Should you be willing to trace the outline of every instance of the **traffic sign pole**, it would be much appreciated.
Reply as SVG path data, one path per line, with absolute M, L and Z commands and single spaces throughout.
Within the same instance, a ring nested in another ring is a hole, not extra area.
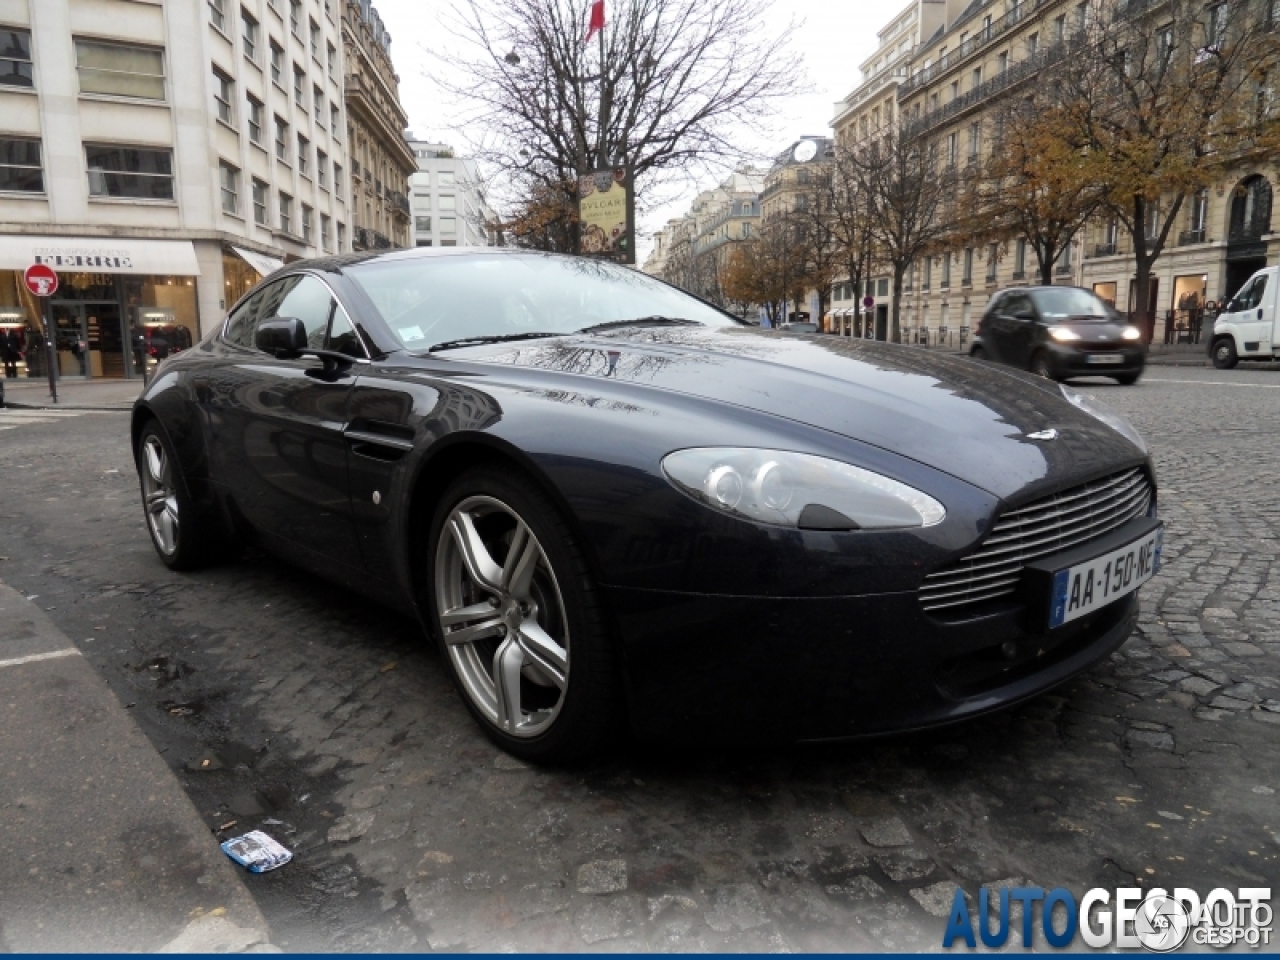
M 49 266 L 42 264 L 33 264 L 24 271 L 24 283 L 31 294 L 42 301 L 42 316 L 46 345 L 47 368 L 51 399 L 54 404 L 58 404 L 57 387 L 57 379 L 55 371 L 56 358 L 56 346 L 50 310 L 49 299 L 58 290 L 59 282 L 57 274 Z

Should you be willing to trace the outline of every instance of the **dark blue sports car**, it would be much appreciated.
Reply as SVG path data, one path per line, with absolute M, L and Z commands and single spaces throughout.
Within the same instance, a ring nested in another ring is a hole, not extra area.
M 1159 568 L 1155 475 L 1142 441 L 1124 420 L 1055 383 L 913 348 L 757 329 L 637 271 L 596 261 L 517 251 L 413 250 L 297 262 L 261 282 L 198 345 L 164 361 L 134 410 L 132 429 L 149 531 L 161 559 L 177 570 L 227 557 L 248 541 L 419 617 L 481 726 L 506 750 L 534 761 L 564 760 L 596 749 L 624 723 L 640 738 L 820 739 L 865 736 L 956 721 L 1030 697 L 1087 668 L 1125 641 L 1138 617 L 1137 588 Z

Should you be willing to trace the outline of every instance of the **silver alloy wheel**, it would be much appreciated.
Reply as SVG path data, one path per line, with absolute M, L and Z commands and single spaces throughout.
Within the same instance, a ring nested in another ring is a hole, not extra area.
M 526 739 L 548 730 L 562 708 L 569 678 L 569 631 L 564 603 L 555 574 L 539 542 L 523 519 L 509 506 L 490 496 L 470 496 L 455 506 L 442 527 L 436 552 L 434 588 L 441 633 L 462 685 L 475 706 L 503 732 Z
M 178 506 L 171 463 L 159 438 L 153 434 L 146 437 L 143 443 L 144 468 L 142 472 L 144 504 L 150 529 L 157 545 L 166 556 L 171 556 L 177 549 L 179 525 Z

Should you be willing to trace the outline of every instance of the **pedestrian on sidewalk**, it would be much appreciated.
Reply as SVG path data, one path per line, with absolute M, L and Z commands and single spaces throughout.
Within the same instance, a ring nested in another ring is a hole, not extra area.
M 21 341 L 16 330 L 11 328 L 7 328 L 0 332 L 0 359 L 3 363 L 5 378 L 14 378 L 18 376 L 17 365 L 21 358 Z

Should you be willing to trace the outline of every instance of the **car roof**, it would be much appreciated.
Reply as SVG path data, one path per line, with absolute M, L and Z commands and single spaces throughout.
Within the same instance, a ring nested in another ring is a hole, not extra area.
M 276 273 L 307 269 L 328 272 L 342 272 L 344 268 L 358 264 L 422 260 L 452 257 L 473 257 L 479 255 L 509 256 L 514 255 L 538 256 L 554 258 L 576 259 L 567 254 L 550 253 L 526 248 L 475 246 L 455 247 L 416 247 L 377 251 L 364 251 L 291 261 Z

